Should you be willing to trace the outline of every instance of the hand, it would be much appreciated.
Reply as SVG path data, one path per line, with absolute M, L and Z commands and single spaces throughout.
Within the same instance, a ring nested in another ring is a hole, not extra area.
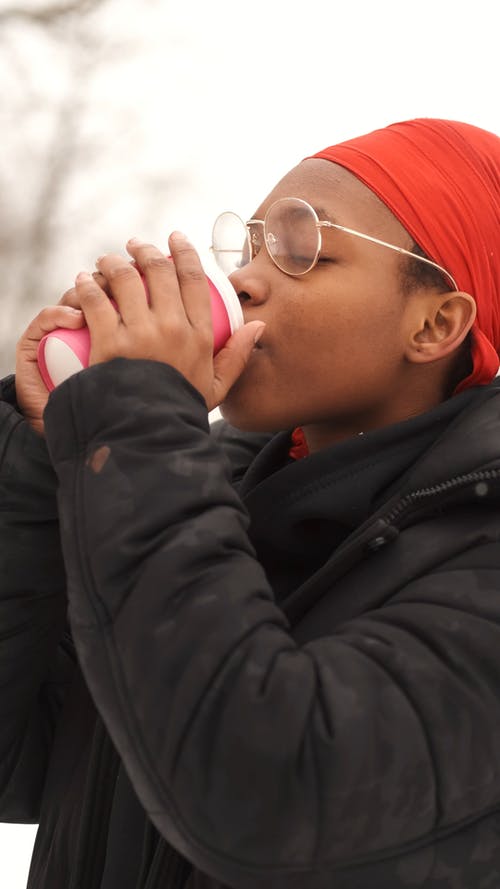
M 205 274 L 196 251 L 183 235 L 175 232 L 168 241 L 172 259 L 168 258 L 152 245 L 133 240 L 128 242 L 127 249 L 145 278 L 150 298 L 148 306 L 142 279 L 137 269 L 127 260 L 113 253 L 102 257 L 95 264 L 107 283 L 109 292 L 117 304 L 118 314 L 114 309 L 105 291 L 91 275 L 83 271 L 76 277 L 74 300 L 82 307 L 90 332 L 91 343 L 90 364 L 106 361 L 118 356 L 135 359 L 149 359 L 167 363 L 177 369 L 203 395 L 209 411 L 220 404 L 245 367 L 260 331 L 264 328 L 263 322 L 253 321 L 236 331 L 222 350 L 213 359 L 213 338 L 209 289 Z
M 38 368 L 37 355 L 38 344 L 45 334 L 59 327 L 64 327 L 73 329 L 82 327 L 85 323 L 83 312 L 68 306 L 59 305 L 44 308 L 30 324 L 18 342 L 16 350 L 16 391 L 17 401 L 25 418 L 39 435 L 44 435 L 43 414 L 48 398 L 49 393 L 42 379 Z
M 80 301 L 76 291 L 76 287 L 74 286 L 65 291 L 65 292 L 59 301 L 58 305 L 66 305 L 76 309 L 81 309 Z M 91 274 L 94 279 L 109 297 L 111 294 L 109 286 L 103 275 L 99 272 L 96 271 Z

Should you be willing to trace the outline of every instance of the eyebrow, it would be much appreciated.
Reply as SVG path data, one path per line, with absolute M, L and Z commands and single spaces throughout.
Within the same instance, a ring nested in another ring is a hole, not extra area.
M 339 221 L 328 212 L 325 208 L 316 206 L 312 204 L 310 206 L 312 207 L 318 217 L 319 221 L 328 221 L 334 224 L 339 225 Z M 255 213 L 248 219 L 254 219 L 258 218 Z
M 340 224 L 336 218 L 334 217 L 324 208 L 311 205 L 315 211 L 320 221 L 328 221 L 334 224 Z

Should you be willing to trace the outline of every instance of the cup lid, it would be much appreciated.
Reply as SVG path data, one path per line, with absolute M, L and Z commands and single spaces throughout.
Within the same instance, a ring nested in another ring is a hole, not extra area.
M 232 333 L 244 325 L 244 320 L 242 311 L 240 301 L 234 288 L 229 280 L 219 267 L 212 255 L 209 253 L 200 257 L 203 268 L 207 276 L 213 283 L 220 294 L 224 303 L 227 313 Z

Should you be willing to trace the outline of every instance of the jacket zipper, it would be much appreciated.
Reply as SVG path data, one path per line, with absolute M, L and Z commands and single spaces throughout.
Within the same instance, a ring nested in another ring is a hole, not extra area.
M 283 609 L 292 625 L 300 621 L 306 611 L 310 610 L 326 591 L 321 579 L 326 578 L 329 587 L 343 576 L 363 558 L 377 551 L 398 537 L 403 518 L 426 503 L 473 484 L 479 485 L 500 479 L 500 470 L 482 470 L 454 477 L 438 484 L 416 490 L 404 496 L 390 509 L 373 517 L 368 525 L 353 535 L 340 546 L 331 561 L 327 562 L 312 580 L 307 581 L 292 594 L 283 605 Z M 477 496 L 485 496 L 487 489 L 480 489 Z
M 413 506 L 431 498 L 438 497 L 442 494 L 447 494 L 461 488 L 464 488 L 472 484 L 480 485 L 500 478 L 500 470 L 482 470 L 458 476 L 441 483 L 414 491 L 410 493 L 401 499 L 390 512 L 383 516 L 383 520 L 389 525 L 391 525 Z M 478 496 L 483 496 L 487 493 L 487 489 L 478 490 Z

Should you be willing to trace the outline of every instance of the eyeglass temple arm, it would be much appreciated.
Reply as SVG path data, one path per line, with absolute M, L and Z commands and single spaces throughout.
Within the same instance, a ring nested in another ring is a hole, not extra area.
M 421 256 L 401 247 L 392 244 L 341 225 L 324 220 L 315 222 L 317 227 L 332 228 L 347 233 L 368 241 L 395 251 L 403 255 L 409 256 L 422 262 L 436 269 L 448 278 L 452 284 L 455 291 L 459 290 L 458 286 L 452 275 L 445 269 L 438 264 L 426 257 Z M 264 220 L 261 220 L 252 218 L 245 223 L 247 229 L 250 224 L 254 224 L 258 223 L 264 226 Z M 234 250 L 222 249 L 216 252 L 235 252 Z
M 401 247 L 396 246 L 384 241 L 337 224 L 326 221 L 320 221 L 316 223 L 317 227 L 324 227 L 333 228 L 358 237 L 381 246 L 391 249 L 401 254 L 406 255 L 425 263 L 430 266 L 436 269 L 446 276 L 453 285 L 454 289 L 458 292 L 459 288 L 452 275 L 439 265 L 426 257 L 421 256 Z

